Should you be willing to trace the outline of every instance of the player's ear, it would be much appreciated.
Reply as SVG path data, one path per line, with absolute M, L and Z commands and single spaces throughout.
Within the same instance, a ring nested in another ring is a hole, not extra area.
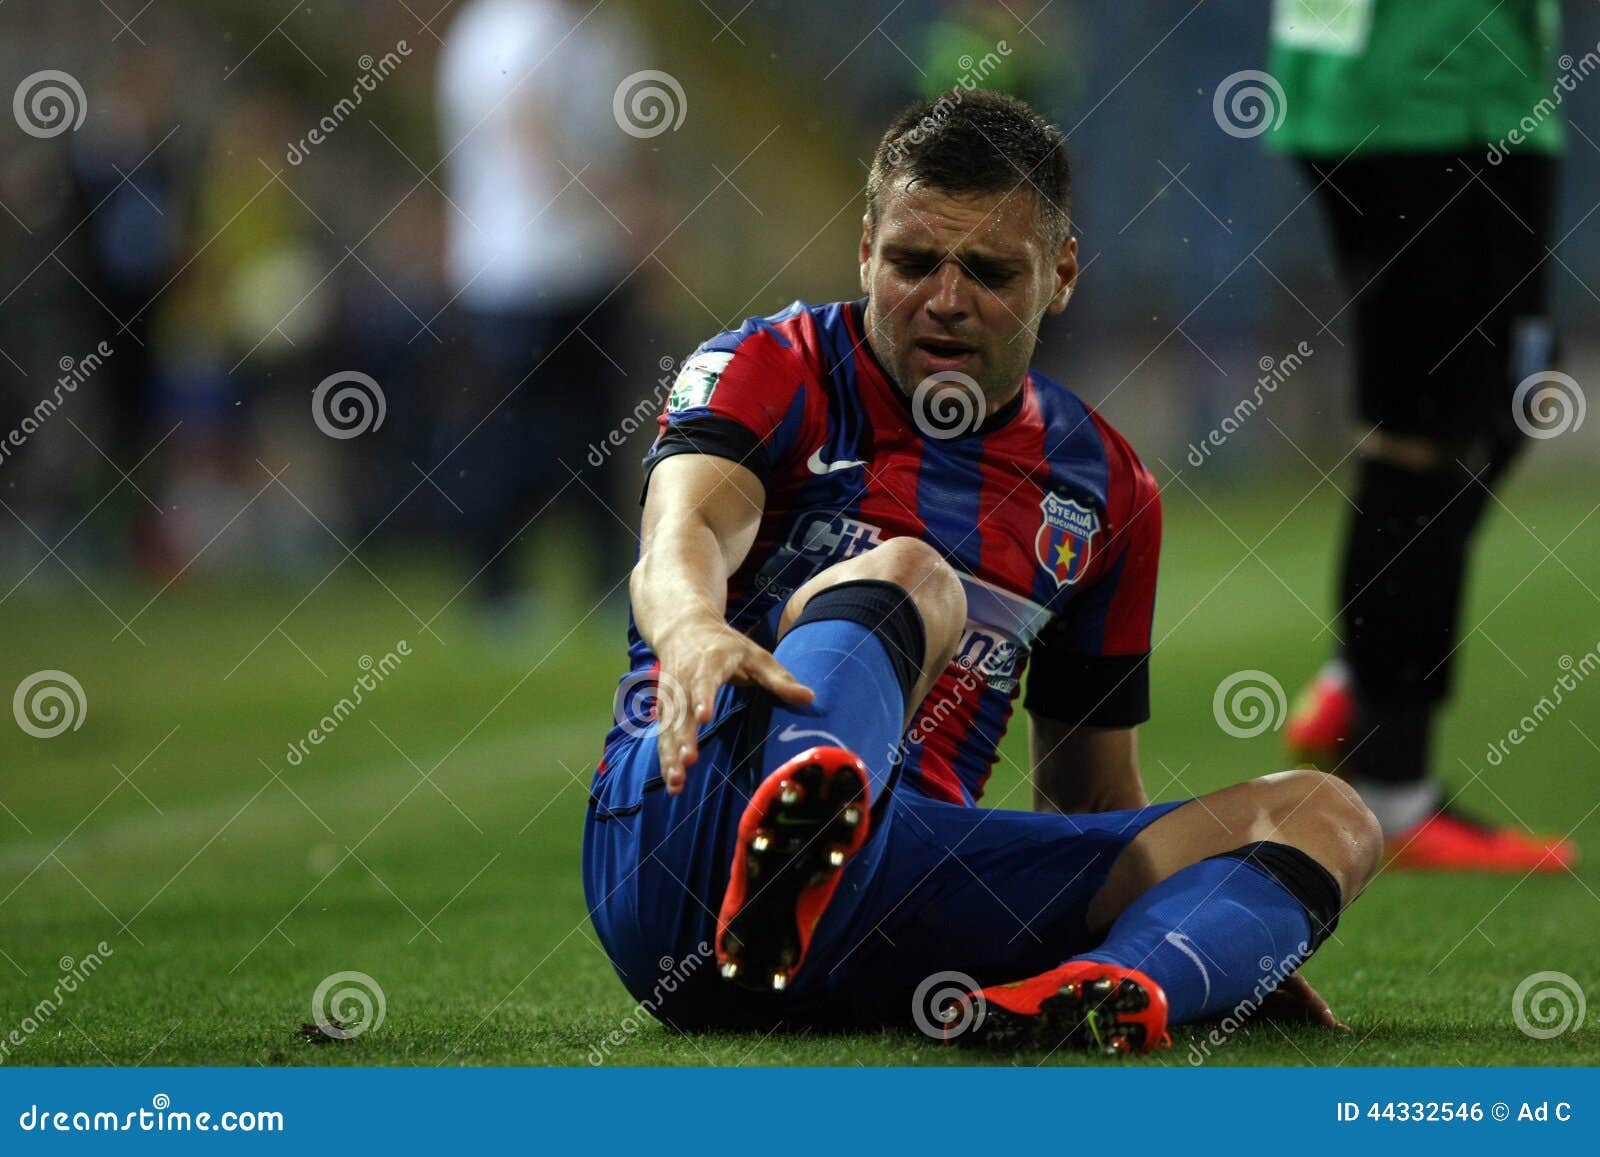
M 1063 242 L 1057 257 L 1054 272 L 1054 293 L 1045 312 L 1052 315 L 1061 313 L 1065 308 L 1075 287 L 1079 270 L 1076 238 L 1069 234 Z
M 869 276 L 869 269 L 872 246 L 872 223 L 870 211 L 862 216 L 862 235 L 860 241 L 858 254 L 860 285 L 863 293 L 870 293 Z

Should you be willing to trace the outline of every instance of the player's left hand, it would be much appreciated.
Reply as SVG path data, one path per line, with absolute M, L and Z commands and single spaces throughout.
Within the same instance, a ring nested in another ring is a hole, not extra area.
M 1335 1015 L 1327 1003 L 1302 975 L 1296 972 L 1285 979 L 1276 989 L 1263 1000 L 1258 1015 L 1266 1020 L 1284 1023 L 1316 1024 L 1332 1030 L 1350 1032 L 1350 1028 Z

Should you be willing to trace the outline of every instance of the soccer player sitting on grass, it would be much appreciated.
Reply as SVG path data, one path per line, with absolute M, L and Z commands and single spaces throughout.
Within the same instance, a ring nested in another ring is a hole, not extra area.
M 632 577 L 631 666 L 593 788 L 584 841 L 584 884 L 595 929 L 626 987 L 678 1029 L 903 1025 L 915 989 L 934 972 L 961 972 L 983 990 L 942 1011 L 971 1028 L 963 1039 L 1008 1046 L 1142 1051 L 1168 1043 L 1167 1025 L 1217 1015 L 1276 985 L 1317 948 L 1377 867 L 1381 833 L 1355 793 L 1338 779 L 1308 770 L 1269 775 L 1191 801 L 1148 805 L 1137 766 L 1135 727 L 1149 716 L 1147 662 L 1161 527 L 1156 485 L 1126 442 L 1075 395 L 1029 368 L 1041 317 L 1065 308 L 1079 270 L 1068 218 L 1069 170 L 1062 133 L 1013 98 L 975 91 L 912 106 L 885 133 L 872 164 L 859 258 L 864 300 L 790 309 L 707 341 L 682 368 L 649 456 L 640 558 Z M 977 807 L 1027 666 L 1035 812 Z M 662 957 L 683 958 L 713 944 L 717 962 L 661 992 Z M 1327 1023 L 1333 1017 L 1297 975 L 1288 986 Z

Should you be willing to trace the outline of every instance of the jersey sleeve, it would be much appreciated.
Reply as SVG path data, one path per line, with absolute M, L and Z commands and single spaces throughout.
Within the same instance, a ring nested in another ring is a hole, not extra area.
M 1107 454 L 1107 524 L 1102 564 L 1084 579 L 1091 584 L 1045 625 L 1033 644 L 1024 706 L 1031 714 L 1079 726 L 1115 728 L 1136 726 L 1150 717 L 1148 664 L 1161 536 L 1161 505 L 1155 480 L 1125 440 L 1097 415 L 1093 415 Z
M 687 453 L 713 455 L 744 465 L 765 483 L 796 445 L 805 415 L 805 383 L 809 373 L 803 354 L 765 319 L 752 319 L 741 330 L 721 335 L 702 345 L 682 364 L 658 423 L 659 434 L 644 460 L 645 486 L 655 466 L 670 456 Z

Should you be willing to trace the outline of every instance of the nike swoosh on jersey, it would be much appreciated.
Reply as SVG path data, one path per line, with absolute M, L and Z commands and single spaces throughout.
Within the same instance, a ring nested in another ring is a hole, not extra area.
M 825 463 L 822 458 L 822 448 L 818 447 L 808 459 L 806 464 L 811 473 L 818 475 L 825 475 L 837 471 L 866 465 L 866 460 L 841 460 Z

